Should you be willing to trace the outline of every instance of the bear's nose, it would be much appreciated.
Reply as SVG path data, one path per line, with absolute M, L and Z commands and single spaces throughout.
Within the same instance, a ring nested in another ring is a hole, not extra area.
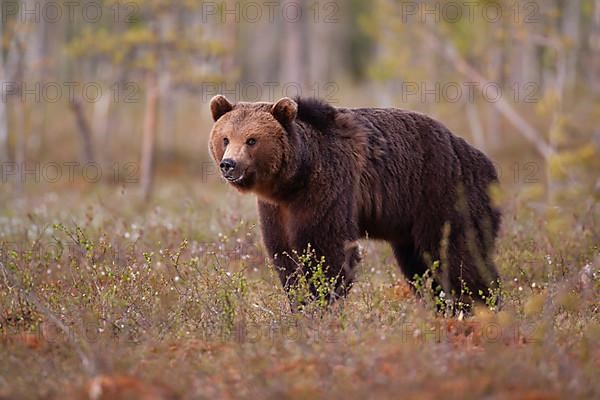
M 230 158 L 226 159 L 223 159 L 220 164 L 220 168 L 222 171 L 222 172 L 226 174 L 227 173 L 234 169 L 236 165 L 236 162 L 232 159 L 228 159 Z

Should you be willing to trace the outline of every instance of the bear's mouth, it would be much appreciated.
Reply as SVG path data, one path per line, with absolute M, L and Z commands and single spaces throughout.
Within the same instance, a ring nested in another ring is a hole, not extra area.
M 242 170 L 241 172 L 239 168 L 236 170 L 234 170 L 226 172 L 222 175 L 224 179 L 231 183 L 235 183 L 243 180 L 246 174 L 246 169 Z
M 242 188 L 251 186 L 252 182 L 251 183 L 252 179 L 251 174 L 249 174 L 246 168 L 239 176 L 231 175 L 225 175 L 224 178 L 231 184 L 237 187 L 238 187 Z
M 242 173 L 241 176 L 237 177 L 229 176 L 225 176 L 225 179 L 231 183 L 235 184 L 240 182 L 244 179 L 245 175 L 245 173 Z

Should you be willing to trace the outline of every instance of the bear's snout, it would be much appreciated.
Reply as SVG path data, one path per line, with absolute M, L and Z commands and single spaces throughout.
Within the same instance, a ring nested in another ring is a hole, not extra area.
M 245 167 L 243 162 L 237 161 L 231 158 L 223 158 L 219 165 L 223 177 L 228 181 L 239 186 L 245 182 L 247 167 Z
M 236 161 L 230 158 L 227 158 L 222 160 L 220 164 L 220 168 L 224 176 L 226 176 L 235 169 L 236 165 Z

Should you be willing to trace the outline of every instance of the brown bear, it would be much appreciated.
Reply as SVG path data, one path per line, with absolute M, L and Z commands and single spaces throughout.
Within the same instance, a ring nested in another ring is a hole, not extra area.
M 484 154 L 453 134 L 441 123 L 421 113 L 391 108 L 337 108 L 316 99 L 284 98 L 274 103 L 230 103 L 224 96 L 218 95 L 211 100 L 210 107 L 214 121 L 209 144 L 211 155 L 219 165 L 223 177 L 239 191 L 254 193 L 258 199 L 258 208 L 264 243 L 286 289 L 293 288 L 301 274 L 311 274 L 302 268 L 296 257 L 310 247 L 318 258 L 324 257 L 327 267 L 326 274 L 337 282 L 333 297 L 345 294 L 350 287 L 359 255 L 357 239 L 364 238 L 384 240 L 389 243 L 405 277 L 417 280 L 429 271 L 442 297 L 456 304 L 488 299 L 498 290 L 499 277 L 492 256 L 501 214 L 491 204 L 487 188 L 498 180 L 493 164 Z

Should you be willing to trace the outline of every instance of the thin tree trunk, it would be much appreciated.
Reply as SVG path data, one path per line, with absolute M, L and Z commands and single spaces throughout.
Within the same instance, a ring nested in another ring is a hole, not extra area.
M 158 89 L 163 101 L 160 110 L 161 115 L 159 123 L 161 135 L 158 147 L 161 148 L 162 154 L 164 154 L 170 159 L 175 158 L 177 135 L 176 113 L 177 97 L 173 95 L 170 72 L 166 69 L 164 65 L 160 66 L 161 71 L 159 76 Z
M 568 51 L 563 51 L 563 48 L 557 48 L 557 63 L 556 74 L 554 78 L 554 86 L 552 89 L 556 96 L 556 102 L 552 114 L 552 121 L 549 128 L 549 143 L 553 148 L 557 149 L 559 139 L 562 135 L 562 126 L 561 122 L 563 115 L 563 100 L 568 83 L 569 71 L 569 60 Z M 556 196 L 562 184 L 552 175 L 550 163 L 549 162 L 546 169 L 547 177 L 547 201 L 551 204 L 556 202 Z
M 306 89 L 307 83 L 308 64 L 305 59 L 306 51 L 306 37 L 303 25 L 304 18 L 300 18 L 297 21 L 293 11 L 299 7 L 305 9 L 303 0 L 287 0 L 286 4 L 294 4 L 297 6 L 285 8 L 290 11 L 287 15 L 287 20 L 284 20 L 284 26 L 285 36 L 282 41 L 283 50 L 283 66 L 282 75 L 283 85 L 290 83 L 299 85 L 302 90 Z
M 20 98 L 20 88 L 19 88 L 13 101 L 14 128 L 15 146 L 15 161 L 20 169 L 25 168 L 27 139 L 25 129 L 25 113 L 26 103 Z M 11 72 L 11 77 L 19 86 L 24 80 L 27 67 L 24 59 L 25 55 L 24 43 L 28 40 L 22 30 L 15 33 L 14 38 L 10 46 L 8 64 L 8 68 Z M 19 190 L 22 190 L 24 181 L 22 177 L 17 180 Z
M 600 68 L 600 0 L 595 0 L 592 20 L 588 40 L 588 45 L 591 50 L 590 52 L 588 66 L 587 80 L 590 84 L 591 89 L 597 94 L 600 92 L 600 76 L 597 72 Z
M 107 137 L 109 132 L 109 114 L 111 107 L 113 96 L 109 95 L 102 95 L 95 104 L 94 102 L 91 120 L 91 126 L 92 142 L 95 143 L 95 158 L 100 161 L 103 166 L 108 164 L 108 141 Z M 113 75 L 113 71 L 112 67 L 106 64 L 104 64 L 98 68 L 98 78 L 103 82 L 108 82 Z M 121 99 L 117 99 L 119 102 Z
M 335 32 L 333 24 L 318 21 L 318 23 L 311 23 L 312 27 L 309 33 L 310 46 L 307 46 L 310 52 L 308 77 L 309 85 L 317 84 L 318 93 L 322 96 L 323 87 L 326 83 L 328 78 L 328 67 L 332 58 L 332 49 L 334 48 Z M 314 91 L 307 92 L 312 95 Z
M 226 18 L 224 25 L 224 37 L 223 42 L 226 48 L 229 50 L 222 60 L 222 72 L 225 77 L 231 80 L 236 72 L 235 69 L 238 64 L 236 61 L 237 35 L 237 30 L 239 25 L 234 18 Z M 236 5 L 236 0 L 228 0 L 225 2 L 227 9 L 234 9 Z
M 100 147 L 101 151 L 98 152 L 97 156 L 102 163 L 106 161 L 107 157 L 105 144 L 107 143 L 108 125 L 108 117 L 111 100 L 111 96 L 101 96 L 99 100 L 94 104 L 93 111 L 91 132 L 97 144 L 100 143 Z
M 142 192 L 144 200 L 148 201 L 152 193 L 154 174 L 154 165 L 155 147 L 158 123 L 159 99 L 159 90 L 157 73 L 154 71 L 147 72 L 146 83 L 146 88 L 147 92 L 144 118 L 141 161 L 141 178 Z
M 0 103 L 0 162 L 4 162 L 8 161 L 8 121 L 7 102 L 2 100 Z M 0 84 L 4 83 L 4 79 L 0 79 Z
M 8 161 L 8 120 L 7 103 L 3 97 L 0 101 L 0 162 L 4 162 Z M 0 51 L 0 83 L 1 87 L 5 87 L 5 84 L 9 79 L 4 61 L 4 51 Z M 4 34 L 3 36 L 4 27 L 2 23 L 3 18 L 0 18 L 0 43 L 4 43 Z
M 78 131 L 81 139 L 82 147 L 82 157 L 85 163 L 90 163 L 94 161 L 94 156 L 92 140 L 92 133 L 88 122 L 85 116 L 85 113 L 80 99 L 75 98 L 71 104 L 71 107 L 75 115 Z
M 26 160 L 26 145 L 25 122 L 25 104 L 18 99 L 14 101 L 14 105 L 13 109 L 14 115 L 15 144 L 15 161 L 20 169 L 22 169 Z
M 571 89 L 574 87 L 577 75 L 577 64 L 579 49 L 580 24 L 581 4 L 580 0 L 568 0 L 563 11 L 562 30 L 563 36 L 568 39 L 568 44 L 565 48 L 566 65 L 565 66 L 565 84 L 567 89 Z

